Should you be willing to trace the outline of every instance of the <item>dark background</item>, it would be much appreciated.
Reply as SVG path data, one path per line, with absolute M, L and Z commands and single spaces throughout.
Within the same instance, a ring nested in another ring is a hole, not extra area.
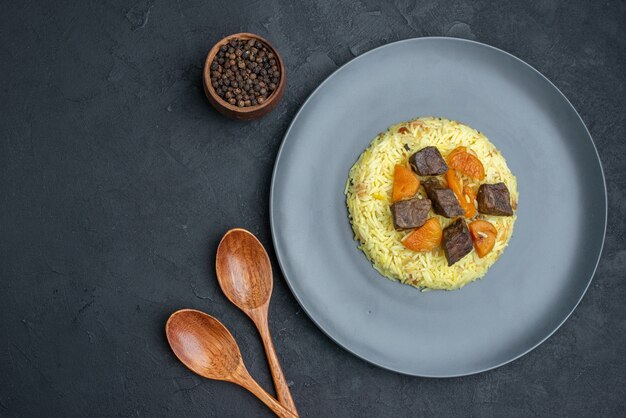
M 191 306 L 219 317 L 236 336 L 251 374 L 269 391 L 271 382 L 258 337 L 250 321 L 226 300 L 217 286 L 213 266 L 216 243 L 227 229 L 237 226 L 248 228 L 268 247 L 276 277 L 269 319 L 277 350 L 302 416 L 619 416 L 626 409 L 626 240 L 624 222 L 626 215 L 626 4 L 618 1 L 539 1 L 535 2 L 435 1 L 327 1 L 323 2 L 259 1 L 58 1 L 3 1 L 0 16 L 0 387 L 0 416 L 270 416 L 269 410 L 242 389 L 226 383 L 203 380 L 188 372 L 173 356 L 164 337 L 164 322 L 175 309 Z M 464 378 L 438 380 L 403 376 L 370 365 L 333 344 L 304 314 L 286 286 L 272 251 L 268 212 L 269 190 L 274 160 L 286 128 L 304 100 L 323 79 L 353 57 L 382 44 L 420 36 L 454 36 L 485 42 L 520 57 L 551 79 L 573 103 L 592 133 L 604 166 L 609 198 L 608 230 L 602 259 L 589 291 L 570 319 L 545 343 L 525 357 L 496 370 Z M 271 40 L 286 61 L 288 85 L 280 106 L 262 120 L 246 123 L 229 121 L 212 110 L 201 89 L 201 73 L 206 52 L 221 36 L 240 31 L 255 32 Z

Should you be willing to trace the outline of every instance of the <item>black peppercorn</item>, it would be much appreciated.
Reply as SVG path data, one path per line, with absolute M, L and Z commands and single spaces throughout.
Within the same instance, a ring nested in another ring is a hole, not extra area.
M 263 104 L 267 99 L 278 87 L 281 75 L 275 55 L 267 46 L 260 41 L 252 39 L 248 40 L 232 39 L 227 44 L 221 45 L 215 57 L 210 65 L 210 72 L 211 84 L 218 96 L 231 105 L 241 107 L 257 106 Z

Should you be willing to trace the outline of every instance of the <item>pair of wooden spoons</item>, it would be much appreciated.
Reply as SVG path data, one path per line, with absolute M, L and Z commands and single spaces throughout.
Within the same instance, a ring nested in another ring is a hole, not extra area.
M 251 318 L 260 333 L 268 360 L 279 403 L 261 387 L 250 375 L 243 362 L 240 350 L 232 334 L 216 319 L 200 311 L 188 309 L 180 310 L 171 315 L 166 324 L 166 332 L 169 343 L 176 356 L 190 369 L 203 377 L 235 383 L 245 388 L 255 395 L 280 417 L 298 417 L 297 412 L 273 345 L 268 326 L 268 308 L 273 286 L 272 272 L 269 258 L 263 246 L 254 235 L 243 229 L 232 229 L 225 234 L 218 247 L 216 261 L 216 271 L 220 286 L 229 300 Z

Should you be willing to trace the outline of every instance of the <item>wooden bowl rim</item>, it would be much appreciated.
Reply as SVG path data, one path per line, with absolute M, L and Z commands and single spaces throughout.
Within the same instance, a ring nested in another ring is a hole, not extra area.
M 221 106 L 233 112 L 241 114 L 245 114 L 258 111 L 267 107 L 275 101 L 279 95 L 278 93 L 284 88 L 285 80 L 285 70 L 282 58 L 275 48 L 269 41 L 262 37 L 252 33 L 242 32 L 229 35 L 216 42 L 208 54 L 205 63 L 203 74 L 203 81 L 207 90 L 214 100 Z M 218 95 L 212 85 L 210 78 L 210 66 L 218 50 L 222 45 L 226 44 L 233 38 L 246 40 L 255 39 L 264 43 L 276 57 L 279 64 L 279 68 L 281 75 L 279 82 L 276 88 L 263 104 L 254 106 L 242 107 L 234 106 L 227 102 Z

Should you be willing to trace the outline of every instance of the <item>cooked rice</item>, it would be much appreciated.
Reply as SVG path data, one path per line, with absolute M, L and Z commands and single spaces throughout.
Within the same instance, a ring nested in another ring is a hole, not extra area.
M 424 289 L 457 289 L 485 275 L 490 266 L 501 256 L 511 237 L 516 216 L 492 216 L 480 214 L 476 218 L 489 221 L 497 228 L 498 234 L 494 248 L 485 258 L 479 258 L 474 250 L 449 268 L 441 247 L 428 253 L 415 252 L 404 247 L 401 240 L 412 231 L 398 231 L 394 229 L 390 207 L 395 164 L 406 164 L 409 156 L 425 146 L 436 146 L 444 157 L 457 146 L 465 146 L 478 157 L 485 167 L 485 179 L 480 183 L 493 183 L 504 182 L 510 191 L 513 209 L 517 207 L 518 196 L 516 179 L 509 169 L 503 156 L 483 134 L 464 124 L 442 118 L 424 117 L 412 121 L 395 125 L 376 137 L 351 168 L 345 191 L 350 219 L 356 240 L 360 243 L 359 247 L 382 275 L 390 279 Z M 444 228 L 453 220 L 434 214 L 431 209 L 431 215 L 438 218 Z M 425 197 L 424 191 L 420 189 L 420 196 Z M 471 182 L 475 189 L 479 183 Z

